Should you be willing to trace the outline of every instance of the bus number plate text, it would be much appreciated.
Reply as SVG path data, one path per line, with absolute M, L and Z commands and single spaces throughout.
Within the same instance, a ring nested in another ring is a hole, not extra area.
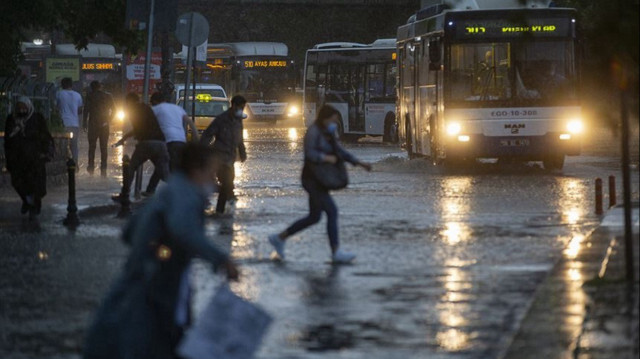
M 504 140 L 500 140 L 500 145 L 503 147 L 520 147 L 529 146 L 531 142 L 527 139 L 502 139 Z

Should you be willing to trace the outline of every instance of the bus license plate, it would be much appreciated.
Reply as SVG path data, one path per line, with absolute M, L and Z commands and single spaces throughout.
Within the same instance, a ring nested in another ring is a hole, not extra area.
M 500 145 L 504 147 L 517 147 L 527 146 L 531 145 L 529 139 L 505 139 L 500 141 Z

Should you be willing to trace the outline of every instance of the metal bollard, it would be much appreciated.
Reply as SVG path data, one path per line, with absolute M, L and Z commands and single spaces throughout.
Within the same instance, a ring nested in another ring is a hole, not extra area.
M 596 178 L 595 183 L 595 211 L 597 215 L 599 215 L 603 214 L 603 192 L 602 179 L 598 178 Z
M 615 176 L 611 175 L 610 177 L 609 175 L 609 208 L 614 207 L 616 204 L 616 199 L 617 201 L 616 194 L 616 189 Z
M 76 170 L 76 164 L 72 158 L 69 158 L 67 162 L 68 178 L 68 196 L 67 217 L 63 221 L 63 225 L 72 228 L 76 228 L 79 224 L 79 219 L 77 215 L 76 194 L 75 178 Z
M 128 193 L 126 198 L 121 199 L 120 204 L 121 202 L 121 207 L 117 217 L 120 218 L 128 217 L 131 213 L 129 195 L 128 197 Z M 127 174 L 129 170 L 130 164 L 130 159 L 128 155 L 124 155 L 123 158 L 122 170 L 123 172 L 123 187 L 126 180 L 127 180 Z

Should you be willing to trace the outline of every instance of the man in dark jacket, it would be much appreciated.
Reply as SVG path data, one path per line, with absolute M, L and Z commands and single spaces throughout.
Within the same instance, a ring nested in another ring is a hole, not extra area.
M 223 214 L 227 200 L 234 198 L 234 187 L 233 183 L 235 178 L 234 164 L 239 153 L 240 162 L 244 162 L 247 158 L 245 146 L 243 140 L 243 125 L 242 120 L 246 117 L 244 110 L 247 101 L 244 97 L 237 95 L 231 99 L 231 107 L 226 111 L 215 118 L 203 133 L 201 139 L 201 143 L 211 146 L 215 154 L 217 170 L 216 173 L 219 183 L 219 194 L 216 209 L 216 213 Z
M 130 120 L 133 129 L 122 137 L 123 138 L 113 145 L 118 146 L 123 145 L 125 140 L 130 137 L 134 137 L 138 141 L 137 143 L 128 168 L 123 175 L 123 186 L 120 194 L 112 197 L 114 201 L 125 204 L 129 202 L 130 189 L 136 169 L 146 161 L 151 160 L 154 165 L 154 173 L 156 171 L 161 180 L 166 181 L 169 174 L 169 157 L 164 135 L 152 110 L 148 105 L 141 103 L 138 95 L 134 93 L 129 93 L 126 97 L 126 107 L 127 115 Z
M 106 175 L 107 161 L 107 152 L 109 132 L 109 126 L 115 110 L 114 102 L 111 95 L 103 91 L 101 83 L 97 81 L 92 81 L 90 85 L 91 91 L 87 96 L 85 102 L 85 110 L 83 114 L 83 127 L 88 133 L 88 139 L 89 143 L 87 171 L 92 174 L 94 170 L 94 162 L 96 146 L 96 142 L 100 140 L 100 145 L 101 163 L 100 167 L 102 175 Z

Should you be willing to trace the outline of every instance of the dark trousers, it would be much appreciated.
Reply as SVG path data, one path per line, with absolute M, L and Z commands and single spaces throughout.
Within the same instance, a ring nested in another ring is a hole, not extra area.
M 226 202 L 230 199 L 234 197 L 234 188 L 235 172 L 234 165 L 223 164 L 219 164 L 217 169 L 216 174 L 219 184 L 219 193 L 217 202 L 216 207 L 216 213 L 224 213 Z
M 171 174 L 178 168 L 180 159 L 183 151 L 186 145 L 185 142 L 174 141 L 167 143 L 167 148 L 169 156 L 169 170 Z M 153 173 L 149 181 L 146 191 L 150 193 L 154 193 L 160 180 L 160 172 L 156 169 Z
M 169 174 L 169 157 L 166 145 L 164 141 L 142 141 L 137 144 L 131 159 L 129 167 L 124 173 L 122 192 L 121 193 L 122 197 L 128 198 L 129 196 L 135 172 L 145 161 L 150 160 L 154 166 L 154 172 L 158 172 L 161 180 L 166 181 Z
M 339 245 L 338 230 L 338 209 L 328 190 L 320 187 L 314 183 L 309 183 L 304 186 L 309 195 L 309 214 L 293 223 L 286 231 L 287 235 L 289 236 L 301 231 L 315 224 L 320 221 L 322 212 L 327 213 L 327 231 L 332 251 L 336 251 Z
M 89 144 L 88 157 L 88 162 L 87 169 L 91 171 L 95 168 L 94 163 L 96 147 L 98 139 L 100 143 L 100 148 L 101 162 L 100 166 L 101 170 L 106 170 L 108 161 L 108 147 L 109 129 L 109 125 L 101 127 L 97 126 L 89 126 L 88 131 L 88 140 Z

